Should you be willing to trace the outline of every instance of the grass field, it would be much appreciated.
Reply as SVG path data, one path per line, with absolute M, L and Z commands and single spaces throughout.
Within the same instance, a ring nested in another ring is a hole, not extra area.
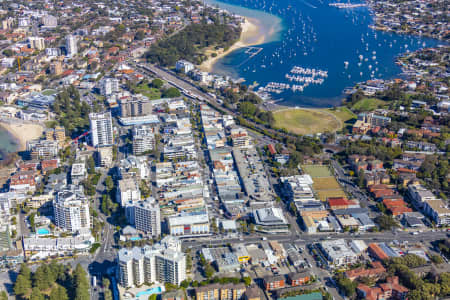
M 340 189 L 337 189 L 333 190 L 325 190 L 317 191 L 317 195 L 321 201 L 325 202 L 326 201 L 328 197 L 345 197 L 346 195 L 344 191 Z
M 322 133 L 326 131 L 330 131 L 332 132 L 338 130 L 342 127 L 342 123 L 339 118 L 328 112 L 319 110 L 299 109 L 287 109 L 283 110 L 273 112 L 275 120 L 275 128 L 283 128 L 290 132 L 298 134 L 309 134 Z
M 161 98 L 161 93 L 158 89 L 150 87 L 146 84 L 141 84 L 137 86 L 137 92 L 138 92 L 149 98 L 150 100 L 159 99 Z
M 320 177 L 332 177 L 332 175 L 330 171 L 329 170 L 328 166 L 320 165 L 302 165 L 301 167 L 304 172 L 304 173 L 309 174 L 315 181 L 315 178 Z
M 334 177 L 318 177 L 320 178 L 314 178 L 313 180 L 314 182 L 313 186 L 314 190 L 331 190 L 340 189 L 340 185 L 339 184 Z
M 326 201 L 328 197 L 345 197 L 346 195 L 337 181 L 330 171 L 328 166 L 320 165 L 302 165 L 301 168 L 304 173 L 308 174 L 312 177 L 313 181 L 313 189 L 317 197 L 322 201 Z
M 46 96 L 48 96 L 53 95 L 57 93 L 57 91 L 52 89 L 47 89 L 43 91 L 42 90 L 42 94 Z
M 383 107 L 388 104 L 384 101 L 376 98 L 363 98 L 363 99 L 359 101 L 353 105 L 352 110 L 363 111 L 370 111 L 379 108 Z
M 357 118 L 357 116 L 346 107 L 338 107 L 335 109 L 327 109 L 324 111 L 331 113 L 341 120 L 344 123 L 346 123 L 351 120 Z

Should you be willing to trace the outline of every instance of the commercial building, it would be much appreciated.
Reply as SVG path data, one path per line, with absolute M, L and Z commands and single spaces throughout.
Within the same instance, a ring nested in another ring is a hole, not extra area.
M 240 262 L 236 254 L 231 251 L 229 247 L 221 247 L 217 248 L 203 248 L 202 253 L 206 261 L 213 263 L 217 268 L 219 272 L 232 272 L 236 271 L 240 269 Z
M 159 282 L 160 283 L 169 283 L 179 285 L 182 281 L 186 279 L 186 258 L 184 254 L 181 250 L 181 243 L 174 237 L 169 236 L 160 241 L 161 243 L 141 248 L 136 247 L 132 249 L 122 248 L 118 253 L 118 281 L 120 285 L 126 288 Z
M 153 128 L 149 126 L 145 125 L 141 125 L 139 126 L 135 126 L 132 131 L 133 143 L 133 154 L 135 155 L 139 155 L 145 153 L 145 152 L 153 150 L 155 146 L 155 136 L 153 132 Z
M 169 234 L 176 236 L 185 236 L 206 235 L 210 233 L 209 220 L 208 214 L 205 211 L 200 213 L 193 213 L 176 215 L 168 217 L 167 221 Z
M 157 204 L 154 198 L 148 198 L 142 201 L 134 202 L 130 202 L 128 206 L 126 203 L 126 212 L 127 218 L 130 224 L 134 225 L 136 229 L 150 235 L 154 237 L 159 236 L 161 232 L 160 208 L 158 202 Z
M 91 113 L 89 114 L 91 133 L 91 137 L 93 147 L 109 146 L 114 143 L 112 121 L 111 114 L 108 110 L 108 112 L 98 113 Z
M 324 241 L 319 244 L 321 250 L 328 260 L 330 265 L 333 265 L 337 267 L 357 262 L 358 257 L 348 245 L 344 239 L 340 239 L 332 241 Z
M 247 130 L 241 127 L 233 127 L 235 128 L 230 129 L 230 136 L 232 143 L 233 147 L 239 147 L 246 148 L 251 147 L 251 139 L 249 135 L 248 134 Z
M 189 73 L 191 71 L 195 69 L 194 64 L 185 60 L 180 60 L 176 62 L 176 67 L 175 65 L 176 71 L 182 72 L 185 74 Z
M 251 201 L 262 202 L 269 202 L 272 200 L 271 185 L 270 185 L 261 160 L 255 148 L 251 147 L 252 148 L 233 148 L 233 155 L 245 193 L 250 199 Z
M 85 229 L 90 229 L 91 225 L 89 210 L 89 201 L 84 195 L 81 187 L 70 186 L 68 189 L 58 192 L 53 202 L 54 220 L 56 225 L 61 228 L 68 231 L 75 232 Z
M 257 209 L 253 210 L 252 215 L 254 221 L 259 231 L 270 233 L 286 233 L 289 231 L 287 222 L 284 216 L 281 208 L 272 207 L 270 208 L 265 208 Z

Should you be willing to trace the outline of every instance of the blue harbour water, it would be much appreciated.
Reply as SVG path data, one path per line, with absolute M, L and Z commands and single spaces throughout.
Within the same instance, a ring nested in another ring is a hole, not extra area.
M 0 125 L 0 161 L 4 159 L 6 154 L 16 152 L 19 145 L 15 138 L 6 130 L 2 127 Z
M 258 83 L 261 87 L 270 82 L 294 84 L 284 77 L 295 66 L 328 71 L 328 77 L 324 78 L 323 84 L 313 84 L 306 87 L 303 92 L 287 90 L 280 94 L 272 94 L 274 99 L 282 100 L 279 104 L 308 107 L 328 107 L 341 104 L 344 89 L 364 80 L 379 78 L 388 79 L 397 76 L 402 71 L 395 63 L 395 58 L 402 53 L 440 44 L 438 40 L 417 36 L 402 35 L 374 30 L 368 27 L 372 24 L 372 17 L 369 8 L 363 7 L 344 9 L 329 6 L 330 1 L 316 0 L 220 0 L 207 0 L 208 3 L 246 17 L 258 19 L 269 36 L 264 44 L 256 46 L 263 48 L 260 53 L 251 58 L 245 53 L 246 47 L 236 50 L 216 62 L 212 71 L 224 75 L 228 75 L 235 79 L 244 78 L 246 84 Z

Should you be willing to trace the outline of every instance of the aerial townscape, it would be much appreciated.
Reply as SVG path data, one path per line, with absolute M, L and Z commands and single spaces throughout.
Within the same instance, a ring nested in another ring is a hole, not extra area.
M 1 0 L 0 13 L 0 300 L 331 300 L 358 299 L 381 300 L 421 300 L 450 299 L 450 43 L 449 2 L 445 0 L 371 0 L 355 2 L 314 0 L 287 1 L 261 0 L 107 0 Z M 318 49 L 323 41 L 336 38 L 330 48 Z M 332 30 L 351 30 L 337 35 Z M 338 96 L 327 93 L 338 89 Z

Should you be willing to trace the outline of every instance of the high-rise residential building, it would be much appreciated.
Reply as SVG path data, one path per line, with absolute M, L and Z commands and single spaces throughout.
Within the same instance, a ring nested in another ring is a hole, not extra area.
M 59 145 L 57 141 L 47 140 L 43 140 L 35 139 L 37 140 L 33 140 L 27 141 L 27 151 L 31 159 L 50 159 L 55 157 L 58 155 Z
M 45 48 L 45 41 L 43 37 L 31 36 L 32 37 L 28 37 L 28 43 L 30 48 L 38 50 L 44 50 Z
M 14 24 L 14 19 L 10 17 L 9 18 L 2 20 L 2 29 L 4 30 L 8 30 L 12 28 Z
M 72 35 L 68 35 L 66 38 L 66 46 L 67 56 L 71 57 L 77 54 L 78 52 L 77 44 L 77 40 L 76 36 Z
M 42 17 L 42 22 L 43 26 L 49 28 L 53 28 L 57 27 L 58 23 L 58 19 L 54 16 L 50 15 L 46 15 Z
M 120 180 L 118 183 L 116 199 L 120 203 L 122 207 L 125 207 L 126 205 L 130 205 L 130 202 L 136 202 L 141 200 L 141 195 L 140 190 L 138 184 L 134 178 L 127 178 Z
M 61 144 L 63 144 L 66 138 L 65 133 L 65 128 L 61 126 L 57 126 L 54 128 L 52 128 L 45 131 L 45 134 L 46 140 L 55 140 L 59 142 L 61 146 Z
M 115 78 L 102 78 L 104 79 L 100 80 L 99 85 L 100 93 L 105 96 L 109 96 L 113 94 L 114 92 L 118 92 L 119 90 L 119 80 Z
M 59 56 L 61 55 L 61 51 L 60 48 L 46 48 L 45 50 L 45 54 L 50 57 L 54 57 Z
M 112 121 L 111 114 L 108 110 L 108 112 L 98 113 L 89 113 L 91 133 L 92 144 L 94 147 L 109 146 L 114 143 Z
M 148 151 L 150 151 L 154 149 L 155 145 L 155 136 L 153 132 L 153 127 L 145 125 L 139 125 L 141 126 L 136 126 L 134 127 L 132 132 L 133 140 L 133 154 L 135 155 L 139 155 Z
M 134 98 L 122 101 L 121 101 L 120 105 L 121 113 L 121 117 L 125 118 L 132 117 L 137 117 L 150 115 L 152 112 L 152 105 L 150 100 L 136 97 L 132 97 Z
M 73 232 L 79 231 L 83 229 L 89 229 L 91 224 L 90 222 L 89 205 L 89 201 L 84 195 L 83 190 L 81 186 L 69 186 L 68 188 L 62 191 L 58 192 L 53 202 L 54 220 L 56 225 L 62 229 Z
M 61 75 L 63 72 L 62 63 L 59 61 L 55 61 L 50 64 L 50 73 L 54 75 Z
M 185 255 L 181 250 L 181 242 L 176 238 L 168 236 L 161 240 L 161 243 L 141 248 L 136 247 L 132 249 L 122 248 L 118 253 L 118 278 L 119 284 L 126 288 L 134 286 L 139 286 L 143 284 L 157 283 L 169 283 L 179 285 L 182 281 L 186 279 L 186 259 Z
M 26 27 L 31 26 L 31 21 L 29 17 L 28 16 L 26 17 L 19 17 L 18 20 L 18 26 L 21 27 Z
M 156 202 L 154 198 L 148 198 L 141 201 L 135 202 L 131 202 L 126 205 L 126 215 L 128 220 L 130 224 L 134 225 L 137 230 L 142 231 L 152 236 L 159 236 L 161 232 L 160 208 L 158 203 Z

